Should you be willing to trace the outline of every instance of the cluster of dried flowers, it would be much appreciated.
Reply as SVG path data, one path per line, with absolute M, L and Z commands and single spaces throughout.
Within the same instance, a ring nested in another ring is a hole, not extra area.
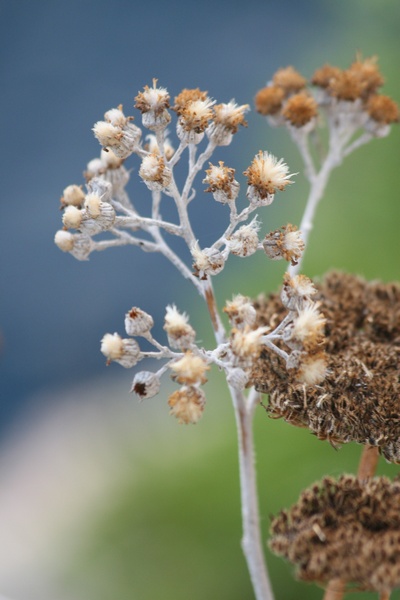
M 229 224 L 220 237 L 209 247 L 201 247 L 192 230 L 187 208 L 194 196 L 193 181 L 217 147 L 229 144 L 240 125 L 246 125 L 244 117 L 249 105 L 238 106 L 234 101 L 218 105 L 205 92 L 198 89 L 184 89 L 175 99 L 173 109 L 177 116 L 176 130 L 179 142 L 178 150 L 174 150 L 166 134 L 166 128 L 171 122 L 170 97 L 166 89 L 158 86 L 155 79 L 152 87 L 146 86 L 136 97 L 135 107 L 142 112 L 142 125 L 152 131 L 144 144 L 142 130 L 133 123 L 133 117 L 125 117 L 121 106 L 107 111 L 103 121 L 96 122 L 92 130 L 103 147 L 100 157 L 89 161 L 85 172 L 87 191 L 76 185 L 70 185 L 64 191 L 61 200 L 63 228 L 55 234 L 55 244 L 81 261 L 87 259 L 92 251 L 129 243 L 148 251 L 160 251 L 194 284 L 205 299 L 210 298 L 210 278 L 221 272 L 230 254 L 245 258 L 261 250 L 272 260 L 284 259 L 295 266 L 304 251 L 304 244 L 299 230 L 291 223 L 259 239 L 261 224 L 257 217 L 250 219 L 253 212 L 272 203 L 277 191 L 283 191 L 292 181 L 288 166 L 267 152 L 259 152 L 244 173 L 247 178 L 247 203 L 240 211 L 237 206 L 240 184 L 235 178 L 235 170 L 221 162 L 204 170 L 204 184 L 217 202 L 227 205 L 229 212 Z M 169 397 L 170 412 L 182 423 L 196 423 L 204 412 L 205 396 L 202 387 L 206 380 L 205 374 L 212 363 L 225 370 L 228 383 L 240 391 L 247 387 L 252 366 L 264 347 L 283 355 L 290 369 L 297 362 L 300 351 L 305 362 L 322 343 L 324 319 L 305 291 L 302 299 L 290 301 L 290 317 L 273 330 L 255 325 L 256 312 L 248 299 L 238 294 L 225 308 L 232 328 L 231 335 L 226 335 L 219 324 L 218 348 L 208 351 L 196 344 L 196 335 L 185 314 L 180 312 L 173 306 L 168 307 L 164 326 L 168 339 L 168 347 L 155 340 L 150 331 L 153 325 L 152 317 L 135 306 L 126 316 L 125 326 L 129 339 L 116 334 L 105 334 L 100 347 L 108 362 L 115 361 L 128 369 L 146 357 L 162 359 L 165 364 L 156 372 L 143 371 L 135 375 L 131 389 L 142 399 L 154 396 L 160 389 L 160 377 L 169 369 L 174 380 L 182 386 Z M 151 192 L 153 201 L 149 217 L 140 215 L 125 190 L 130 176 L 124 162 L 132 153 L 140 158 L 139 176 Z M 164 233 L 182 237 L 188 246 L 192 257 L 192 265 L 187 265 L 174 253 L 164 238 Z M 188 176 L 182 190 L 178 190 L 174 175 L 174 168 L 187 148 L 189 152 Z M 160 211 L 162 195 L 172 198 L 176 205 L 178 218 L 176 223 L 163 220 Z M 319 367 L 312 376 L 299 368 L 299 380 L 314 383 L 324 377 L 324 362 L 320 359 Z M 142 336 L 155 347 L 154 352 L 142 351 L 136 338 Z M 209 141 L 205 149 L 196 159 L 196 149 L 204 137 Z M 284 353 L 276 344 L 283 336 L 287 341 L 288 349 Z
M 208 307 L 217 345 L 211 351 L 200 346 L 187 315 L 172 305 L 167 307 L 164 324 L 168 345 L 162 344 L 152 336 L 153 317 L 135 306 L 125 316 L 126 337 L 107 333 L 100 344 L 108 363 L 114 361 L 129 369 L 146 357 L 163 361 L 158 371 L 140 371 L 133 377 L 132 390 L 141 399 L 154 397 L 161 389 L 161 376 L 168 371 L 179 387 L 168 399 L 171 414 L 184 424 L 197 423 L 204 411 L 206 374 L 213 364 L 224 371 L 237 417 L 245 541 L 243 545 L 257 598 L 273 598 L 262 562 L 250 423 L 261 392 L 269 394 L 267 413 L 297 426 L 308 427 L 317 437 L 335 446 L 351 441 L 374 447 L 389 461 L 400 463 L 400 287 L 396 284 L 368 283 L 358 277 L 332 272 L 318 285 L 298 273 L 314 214 L 331 172 L 346 156 L 374 137 L 387 136 L 391 124 L 399 120 L 398 106 L 378 89 L 384 84 L 375 59 L 356 59 L 347 70 L 326 65 L 316 71 L 309 82 L 292 67 L 280 69 L 255 98 L 256 109 L 273 125 L 286 125 L 301 154 L 311 189 L 300 229 L 290 223 L 260 238 L 261 221 L 252 213 L 272 204 L 277 193 L 293 182 L 287 164 L 261 149 L 243 174 L 247 179 L 245 207 L 240 209 L 240 184 L 235 177 L 235 169 L 222 162 L 209 162 L 216 147 L 229 145 L 240 126 L 246 126 L 245 115 L 250 106 L 231 102 L 219 104 L 198 88 L 181 90 L 171 107 L 169 92 L 155 81 L 136 95 L 135 106 L 141 113 L 143 127 L 151 132 L 144 138 L 142 129 L 119 107 L 110 109 L 92 128 L 102 147 L 100 155 L 89 162 L 85 172 L 86 186 L 68 185 L 61 199 L 63 227 L 55 235 L 56 246 L 79 260 L 87 260 L 91 252 L 128 244 L 149 252 L 160 252 L 195 286 Z M 336 578 L 385 593 L 400 585 L 400 559 L 399 484 L 380 478 L 363 481 L 346 475 L 337 482 L 327 479 L 302 494 L 299 503 L 273 521 L 271 548 L 297 565 L 301 578 L 325 582 Z M 216 304 L 211 280 L 223 270 L 230 254 L 245 258 L 259 250 L 272 260 L 285 259 L 289 264 L 280 294 L 252 301 L 238 293 L 224 308 L 231 328 L 226 332 Z M 187 207 L 195 197 L 194 180 L 200 172 L 215 201 L 226 205 L 229 213 L 227 228 L 209 247 L 202 247 L 193 230 Z M 141 161 L 137 173 L 153 197 L 148 216 L 140 215 L 125 189 L 131 175 L 124 163 L 133 154 Z M 175 252 L 164 235 L 179 236 L 190 250 L 190 264 Z M 187 178 L 179 190 L 173 170 L 187 151 Z M 176 204 L 176 221 L 163 220 L 160 207 L 165 196 Z M 172 109 L 176 116 L 177 149 L 172 146 L 166 128 L 172 124 Z M 319 127 L 327 124 L 327 151 L 320 153 Z M 154 348 L 149 352 L 141 348 L 136 338 L 142 337 Z
M 313 95 L 307 87 L 308 81 L 292 67 L 281 68 L 275 73 L 270 84 L 260 90 L 257 94 L 255 100 L 256 109 L 261 114 L 269 117 L 271 124 L 278 125 L 285 122 L 295 128 L 307 126 L 314 127 L 321 108 L 329 109 L 332 114 L 343 110 L 345 104 L 348 111 L 352 112 L 356 110 L 363 113 L 363 124 L 365 129 L 376 135 L 385 135 L 388 125 L 399 120 L 399 111 L 395 102 L 389 97 L 378 92 L 384 82 L 375 58 L 363 59 L 359 56 L 346 70 L 327 64 L 315 71 L 310 82 L 316 91 Z
M 327 477 L 303 492 L 295 505 L 279 514 L 272 522 L 270 547 L 277 554 L 283 556 L 296 565 L 298 578 L 321 583 L 340 579 L 349 584 L 356 583 L 362 589 L 384 593 L 400 587 L 400 483 L 397 479 L 393 482 L 383 476 L 361 481 L 353 476 L 345 475 L 336 480 Z

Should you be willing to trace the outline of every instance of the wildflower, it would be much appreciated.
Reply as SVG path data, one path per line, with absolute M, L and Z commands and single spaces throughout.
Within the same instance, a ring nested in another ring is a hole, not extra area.
M 400 463 L 400 420 L 396 417 L 399 413 L 400 383 L 398 373 L 400 362 L 397 344 L 400 337 L 400 286 L 396 284 L 369 283 L 358 277 L 339 273 L 331 273 L 318 285 L 316 297 L 326 321 L 325 332 L 324 356 L 319 356 L 318 349 L 305 360 L 305 356 L 299 356 L 299 366 L 288 372 L 281 359 L 271 353 L 264 353 L 257 363 L 250 379 L 259 391 L 269 394 L 268 413 L 275 418 L 281 417 L 295 425 L 309 428 L 319 439 L 327 440 L 334 446 L 352 441 L 378 447 L 379 451 L 390 462 Z M 279 297 L 275 296 L 266 301 L 259 299 L 255 302 L 258 326 L 273 325 L 284 318 L 285 310 L 281 305 Z M 305 394 L 302 379 L 307 383 L 314 378 L 314 372 L 322 372 L 325 367 L 325 378 L 316 386 L 309 386 Z M 294 291 L 293 280 L 286 278 L 286 288 Z
M 233 134 L 237 133 L 239 126 L 247 126 L 247 123 L 244 118 L 244 114 L 249 110 L 249 104 L 238 106 L 233 99 L 228 103 L 224 103 L 214 106 L 214 114 L 211 122 L 207 129 L 207 136 L 218 145 L 228 145 L 231 143 Z
M 399 109 L 397 105 L 390 97 L 381 94 L 377 94 L 370 97 L 366 105 L 367 112 L 371 119 L 380 124 L 387 125 L 399 121 Z
M 377 477 L 362 481 L 351 475 L 345 475 L 336 480 L 328 476 L 303 492 L 297 502 L 288 510 L 283 511 L 271 522 L 271 538 L 269 544 L 273 552 L 284 557 L 296 566 L 297 574 L 300 579 L 319 583 L 339 579 L 348 584 L 356 584 L 364 589 L 390 593 L 392 589 L 400 587 L 400 567 L 398 557 L 400 553 L 400 529 L 399 506 L 400 484 L 398 480 L 392 482 L 384 477 Z
M 289 224 L 266 235 L 262 244 L 265 252 L 270 259 L 274 260 L 285 259 L 293 265 L 297 264 L 304 250 L 304 243 L 302 239 L 301 232 L 293 225 Z
M 252 203 L 262 206 L 271 204 L 273 200 L 275 192 L 278 190 L 283 191 L 289 183 L 294 183 L 290 179 L 294 174 L 288 174 L 289 168 L 282 159 L 278 160 L 272 155 L 267 152 L 260 151 L 254 158 L 252 163 L 244 173 L 248 179 L 248 187 L 247 196 Z
M 362 60 L 360 56 L 351 64 L 348 70 L 351 73 L 361 81 L 363 89 L 363 96 L 366 97 L 373 93 L 375 93 L 377 89 L 383 85 L 384 81 L 377 65 L 377 58 L 373 57 Z
M 175 97 L 175 104 L 173 110 L 179 115 L 181 115 L 188 103 L 199 100 L 204 101 L 208 98 L 208 91 L 202 91 L 198 88 L 194 89 L 183 89 L 178 96 Z
M 64 225 L 67 229 L 79 229 L 82 223 L 84 215 L 84 211 L 80 209 L 73 205 L 68 205 L 63 214 L 62 221 Z
M 196 424 L 200 419 L 204 411 L 205 403 L 205 394 L 200 388 L 193 386 L 182 386 L 181 388 L 170 395 L 168 402 L 171 409 L 170 414 L 176 418 L 180 424 Z
M 280 87 L 284 91 L 286 95 L 299 91 L 305 87 L 306 83 L 306 79 L 297 71 L 291 66 L 280 69 L 275 73 L 272 80 L 274 85 Z
M 139 92 L 135 99 L 136 103 L 135 108 L 139 109 L 142 113 L 142 118 L 143 126 L 154 131 L 165 129 L 168 124 L 171 120 L 171 117 L 168 111 L 170 98 L 167 90 L 161 87 L 157 87 L 157 79 L 153 79 L 153 87 L 151 88 L 146 85 L 143 92 Z
M 187 141 L 191 143 L 199 143 L 203 137 L 205 131 L 213 115 L 212 107 L 216 102 L 207 97 L 206 99 L 202 100 L 201 99 L 188 101 L 182 108 L 179 113 L 179 118 L 177 126 L 177 135 L 181 141 Z
M 195 276 L 201 279 L 206 279 L 208 275 L 212 276 L 216 275 L 222 271 L 225 264 L 225 260 L 221 252 L 215 248 L 205 248 L 201 250 L 197 242 L 191 247 L 191 252 L 195 262 L 193 266 Z
M 290 310 L 301 310 L 306 302 L 308 302 L 317 292 L 312 280 L 302 274 L 294 276 L 293 279 L 287 272 L 285 275 L 280 297 L 284 307 Z
M 132 383 L 131 392 L 132 392 L 139 396 L 140 400 L 147 399 L 153 397 L 159 393 L 160 387 L 160 380 L 159 376 L 155 373 L 148 371 L 143 371 L 136 373 Z
M 60 200 L 62 208 L 71 205 L 81 209 L 84 201 L 85 195 L 81 187 L 76 185 L 69 185 L 64 189 L 63 194 Z
M 251 327 L 254 323 L 256 318 L 256 311 L 250 299 L 240 294 L 238 294 L 233 297 L 232 301 L 227 301 L 223 310 L 228 316 L 231 325 L 237 328 L 242 328 L 247 325 Z
M 85 234 L 73 234 L 68 231 L 60 230 L 56 232 L 54 240 L 55 244 L 64 252 L 68 252 L 78 260 L 86 260 L 91 252 L 92 246 L 91 238 Z
M 131 336 L 141 336 L 145 335 L 150 331 L 154 324 L 153 318 L 147 313 L 141 309 L 136 307 L 132 307 L 130 311 L 126 313 L 125 318 L 125 329 L 127 334 Z
M 104 148 L 112 150 L 115 155 L 121 158 L 127 158 L 134 151 L 138 144 L 141 136 L 141 130 L 131 122 L 134 117 L 126 117 L 122 111 L 122 105 L 117 108 L 107 111 L 104 116 L 106 121 L 99 121 L 94 125 L 93 130 L 95 136 Z
M 224 162 L 219 160 L 219 166 L 209 163 L 209 169 L 206 170 L 206 178 L 202 181 L 210 186 L 204 191 L 212 193 L 215 200 L 222 203 L 226 203 L 233 202 L 236 198 L 239 192 L 240 187 L 239 183 L 235 180 L 235 169 L 224 166 Z
M 312 77 L 311 82 L 312 84 L 321 88 L 326 89 L 330 87 L 332 81 L 340 75 L 341 71 L 339 67 L 328 65 L 330 64 L 326 64 L 315 71 Z
M 282 111 L 282 116 L 292 125 L 297 128 L 302 127 L 311 122 L 315 122 L 315 119 L 318 113 L 318 107 L 317 103 L 312 96 L 303 91 L 291 96 L 287 101 Z
M 210 369 L 204 359 L 199 356 L 194 355 L 191 351 L 187 351 L 181 359 L 171 364 L 171 369 L 174 373 L 173 378 L 181 384 L 191 385 L 196 383 L 203 384 L 207 381 L 205 377 L 205 372 Z
M 174 348 L 184 350 L 194 343 L 196 335 L 195 331 L 188 322 L 188 316 L 184 313 L 180 313 L 177 309 L 175 305 L 170 305 L 166 307 L 166 311 L 164 329 L 167 333 L 169 345 Z
M 260 228 L 260 224 L 255 217 L 249 224 L 247 224 L 242 226 L 235 231 L 228 239 L 227 244 L 231 253 L 238 256 L 243 257 L 249 256 L 253 254 L 257 251 L 259 243 L 258 234 Z
M 85 206 L 88 215 L 91 219 L 95 219 L 98 226 L 103 230 L 107 230 L 112 226 L 114 222 L 116 217 L 114 208 L 107 202 L 103 202 L 98 194 L 94 193 L 90 193 L 86 195 L 84 207 Z
M 108 333 L 104 335 L 101 341 L 101 352 L 107 359 L 107 365 L 112 361 L 117 362 L 126 368 L 134 367 L 141 358 L 140 348 L 134 339 L 123 339 L 117 333 L 111 334 Z
M 165 164 L 164 158 L 158 152 L 154 152 L 143 158 L 139 172 L 139 174 L 148 188 L 152 191 L 160 191 L 168 187 L 172 179 L 172 172 Z
M 265 87 L 258 91 L 255 97 L 255 105 L 257 112 L 264 116 L 270 115 L 274 115 L 281 110 L 283 101 L 285 96 L 285 92 L 281 87 L 274 85 L 270 85 Z

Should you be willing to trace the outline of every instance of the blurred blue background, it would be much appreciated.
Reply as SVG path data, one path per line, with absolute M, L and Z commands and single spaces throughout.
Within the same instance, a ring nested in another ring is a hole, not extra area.
M 216 598 L 234 600 L 252 597 L 239 545 L 240 531 L 235 432 L 229 401 L 217 374 L 209 382 L 208 405 L 203 421 L 195 428 L 181 428 L 168 417 L 164 397 L 138 407 L 128 394 L 132 373 L 112 364 L 106 373 L 98 342 L 106 331 L 122 331 L 124 312 L 135 304 L 154 315 L 160 336 L 165 304 L 175 302 L 188 313 L 206 345 L 212 338 L 200 298 L 161 257 L 123 248 L 92 255 L 89 262 L 80 263 L 56 249 L 52 239 L 61 222 L 59 199 L 68 183 L 81 183 L 86 163 L 100 153 L 90 127 L 110 108 L 122 103 L 127 114 L 135 114 L 133 96 L 156 76 L 174 98 L 183 87 L 201 87 L 219 102 L 249 103 L 277 68 L 291 64 L 307 76 L 326 61 L 346 68 L 359 50 L 365 56 L 377 55 L 386 81 L 384 92 L 400 100 L 400 3 L 387 0 L 320 1 L 266 1 L 140 2 L 124 0 L 0 1 L 0 65 L 2 130 L 0 247 L 2 283 L 0 321 L 0 482 L 5 493 L 0 501 L 0 523 L 8 524 L 1 549 L 0 590 L 18 600 L 83 599 Z M 303 271 L 312 277 L 336 267 L 387 280 L 399 278 L 399 133 L 395 127 L 391 135 L 359 150 L 334 175 L 319 213 Z M 269 514 L 294 501 L 302 488 L 323 475 L 356 469 L 359 448 L 348 447 L 337 453 L 304 432 L 268 420 L 261 410 L 256 420 L 261 506 L 266 537 Z M 220 149 L 214 157 L 242 172 L 261 148 L 286 159 L 292 172 L 301 171 L 301 161 L 284 130 L 272 130 L 254 110 L 248 116 L 249 128 L 241 130 L 229 148 Z M 220 304 L 234 292 L 254 295 L 278 287 L 284 266 L 261 258 L 232 261 L 216 284 Z M 214 206 L 199 180 L 192 221 L 202 243 L 211 243 L 220 234 L 226 219 L 225 206 Z M 268 230 L 299 220 L 308 190 L 302 175 L 263 215 Z M 291 569 L 268 554 L 278 599 L 320 598 L 321 590 L 291 582 Z M 131 192 L 139 206 L 146 207 L 147 192 L 137 181 L 138 164 L 132 161 Z M 58 540 L 49 531 L 60 531 Z

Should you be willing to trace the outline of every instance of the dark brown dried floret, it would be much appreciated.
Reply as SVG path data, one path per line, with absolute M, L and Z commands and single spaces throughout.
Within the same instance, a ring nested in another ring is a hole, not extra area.
M 356 276 L 333 272 L 317 287 L 318 293 L 313 299 L 321 303 L 319 309 L 326 319 L 325 333 L 326 343 L 324 350 L 328 362 L 326 378 L 317 386 L 306 387 L 299 383 L 278 356 L 269 352 L 262 354 L 253 371 L 252 380 L 258 390 L 269 395 L 267 411 L 272 418 L 282 418 L 296 426 L 307 427 L 321 440 L 327 440 L 334 446 L 353 441 L 378 447 L 381 454 L 390 462 L 400 463 L 400 285 L 366 281 Z M 257 326 L 268 325 L 275 328 L 286 313 L 278 295 L 263 299 L 258 299 L 255 304 L 258 315 Z
M 400 483 L 383 477 L 377 477 L 362 481 L 353 476 L 344 475 L 337 481 L 328 477 L 303 492 L 298 502 L 287 511 L 283 511 L 272 521 L 270 546 L 273 552 L 283 556 L 296 565 L 299 578 L 308 581 L 326 582 L 335 579 L 355 584 L 364 589 L 374 590 L 382 593 L 400 587 Z

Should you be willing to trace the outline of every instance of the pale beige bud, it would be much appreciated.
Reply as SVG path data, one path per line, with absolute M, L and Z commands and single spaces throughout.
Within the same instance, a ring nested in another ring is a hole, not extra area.
M 298 310 L 302 309 L 305 303 L 309 302 L 311 298 L 315 295 L 317 291 L 311 279 L 303 275 L 298 275 L 291 277 L 287 272 L 284 277 L 284 280 L 281 292 L 281 297 L 282 303 L 288 310 Z
M 64 225 L 67 229 L 80 229 L 84 215 L 84 211 L 72 205 L 68 205 L 63 214 L 62 221 Z
M 233 233 L 228 240 L 227 245 L 232 254 L 242 257 L 250 256 L 256 252 L 259 244 L 258 233 L 260 226 L 259 222 L 255 219 L 250 223 L 242 226 Z
M 196 335 L 195 331 L 188 322 L 188 318 L 186 314 L 178 311 L 175 305 L 166 307 L 166 312 L 164 328 L 167 334 L 169 345 L 173 348 L 184 350 L 194 343 Z
M 69 252 L 73 249 L 74 245 L 74 235 L 69 232 L 64 230 L 60 230 L 55 233 L 54 241 L 58 248 L 64 252 Z
M 136 101 L 135 107 L 139 109 L 142 113 L 142 118 L 143 126 L 155 131 L 165 129 L 171 120 L 171 117 L 168 111 L 170 98 L 167 90 L 161 87 L 157 87 L 157 79 L 153 79 L 153 87 L 145 86 L 143 92 L 139 92 L 135 99 Z
M 125 329 L 127 334 L 131 336 L 144 335 L 150 331 L 154 324 L 153 318 L 149 314 L 137 307 L 133 307 L 125 316 Z
M 200 388 L 192 386 L 184 386 L 169 396 L 168 403 L 171 409 L 170 414 L 176 418 L 180 424 L 196 424 L 200 419 L 204 411 L 205 403 L 205 394 Z
M 165 164 L 163 157 L 158 153 L 153 153 L 143 158 L 139 172 L 139 174 L 148 188 L 152 191 L 160 191 L 168 187 L 172 179 L 172 172 Z
M 101 351 L 107 359 L 108 364 L 112 361 L 117 362 L 126 368 L 134 367 L 141 358 L 140 348 L 136 341 L 132 339 L 124 339 L 116 333 L 113 334 L 105 334 L 101 341 Z
M 202 279 L 206 279 L 208 275 L 213 276 L 219 274 L 223 269 L 225 265 L 225 260 L 221 252 L 215 248 L 205 248 L 201 250 L 197 242 L 192 246 L 191 251 L 194 261 L 193 267 L 194 269 L 194 275 Z
M 254 324 L 256 319 L 256 310 L 248 297 L 239 294 L 233 297 L 232 301 L 227 301 L 223 310 L 228 316 L 231 325 L 237 328 L 243 328 L 246 326 L 250 326 Z
M 321 383 L 325 378 L 327 374 L 327 359 L 325 354 L 322 352 L 315 355 L 307 356 L 302 360 L 299 368 L 296 374 L 297 379 L 304 384 L 312 386 Z
M 191 351 L 187 351 L 181 359 L 171 364 L 170 368 L 174 372 L 173 379 L 182 384 L 191 385 L 196 383 L 203 384 L 207 381 L 205 374 L 209 367 L 201 356 L 194 355 Z
M 222 203 L 229 203 L 234 201 L 237 197 L 239 192 L 240 186 L 234 177 L 235 173 L 235 169 L 224 166 L 224 161 L 220 161 L 218 166 L 210 164 L 209 162 L 210 168 L 206 170 L 206 178 L 202 181 L 210 186 L 204 191 L 212 193 L 215 200 Z
M 62 206 L 72 205 L 76 207 L 81 208 L 84 201 L 85 194 L 80 186 L 74 185 L 68 185 L 63 191 L 63 195 L 60 201 Z
M 233 329 L 231 337 L 231 347 L 232 351 L 237 357 L 246 361 L 249 359 L 253 360 L 259 357 L 262 347 L 262 337 L 266 332 L 269 329 L 265 327 L 260 327 L 254 330 L 247 326 L 242 329 Z

